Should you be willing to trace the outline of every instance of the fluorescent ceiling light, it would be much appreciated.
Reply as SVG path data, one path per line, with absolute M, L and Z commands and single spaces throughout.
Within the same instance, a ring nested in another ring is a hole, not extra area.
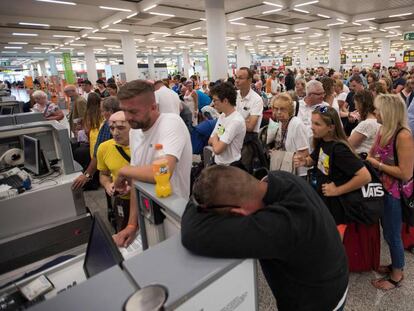
M 267 29 L 269 29 L 271 27 L 259 25 L 255 25 L 256 28 Z
M 244 23 L 232 22 L 231 23 L 231 24 L 236 25 L 242 26 L 246 26 L 248 25 Z
M 357 32 L 369 32 L 374 30 L 372 29 L 360 29 L 362 30 L 357 30 Z
M 143 12 L 145 12 L 154 8 L 157 7 L 157 4 L 153 4 L 155 5 L 152 5 L 148 7 L 143 9 Z
M 20 46 L 4 46 L 4 49 L 22 49 L 22 47 Z
M 360 19 L 353 21 L 358 23 L 359 22 L 369 21 L 377 19 L 374 17 L 371 18 Z
M 119 32 L 129 32 L 129 30 L 125 29 L 114 29 L 110 28 L 112 29 L 108 29 L 108 31 Z
M 338 21 L 346 23 L 349 22 L 347 20 L 339 18 L 336 18 L 337 20 Z
M 38 36 L 38 34 L 30 33 L 12 33 L 13 36 Z
M 390 18 L 397 17 L 412 15 L 414 13 L 410 12 L 406 12 L 408 13 L 404 13 L 387 16 Z
M 274 6 L 282 8 L 283 6 L 282 5 L 270 2 L 264 1 L 263 4 L 268 5 Z
M 339 23 L 333 23 L 327 24 L 327 28 L 328 27 L 339 25 L 343 25 L 345 23 L 341 22 L 337 22 Z
M 304 38 L 300 36 L 298 37 L 294 37 L 290 39 L 295 40 L 296 40 Z
M 311 13 L 310 12 L 305 10 L 294 8 L 293 9 L 293 10 L 299 12 L 307 14 Z
M 29 51 L 26 53 L 33 54 L 39 54 L 42 52 L 38 51 Z
M 356 22 L 352 22 L 353 25 L 361 26 L 362 24 Z
M 114 21 L 113 24 L 117 24 L 121 22 L 123 20 L 121 19 Z
M 181 36 L 188 36 L 192 37 L 195 35 L 191 34 L 188 34 L 182 33 L 178 35 Z
M 204 18 L 200 18 L 201 21 L 206 21 L 206 19 Z
M 25 42 L 8 42 L 8 44 L 17 44 L 20 45 L 18 44 L 22 45 L 26 45 L 29 43 Z
M 172 42 L 176 43 L 186 43 L 186 41 L 182 41 L 176 40 Z
M 101 29 L 105 29 L 109 27 L 109 23 L 108 25 L 105 25 L 101 27 Z
M 329 18 L 331 17 L 323 14 L 317 14 L 317 16 L 325 18 Z
M 179 34 L 184 33 L 184 30 L 180 31 L 179 31 L 174 34 Z
M 50 27 L 50 25 L 48 24 L 34 23 L 21 22 L 17 23 L 20 25 L 31 26 L 48 27 Z
M 193 31 L 201 29 L 201 27 L 198 27 L 190 29 L 190 31 Z
M 67 1 L 51 0 L 35 0 L 39 2 L 44 2 L 57 4 L 72 5 L 76 5 L 76 3 Z
M 47 47 L 33 47 L 33 49 L 46 50 L 50 49 Z
M 82 38 L 84 38 L 88 36 L 88 34 L 85 34 L 81 35 Z
M 53 37 L 60 38 L 75 38 L 75 36 L 67 35 L 53 35 Z
M 95 33 L 99 31 L 99 29 L 95 29 L 91 32 L 94 33 Z
M 55 46 L 60 44 L 58 43 L 41 43 L 41 45 L 48 45 Z
M 126 18 L 128 19 L 133 17 L 137 15 L 139 13 L 137 12 L 136 12 L 132 14 L 127 16 Z
M 156 12 L 149 12 L 149 14 L 160 16 L 172 17 L 176 16 L 173 14 L 162 13 Z
M 256 37 L 258 37 L 267 35 L 267 33 L 263 33 L 261 34 L 257 34 Z
M 67 26 L 68 28 L 75 29 L 87 29 L 92 30 L 93 28 L 94 27 L 82 26 Z
M 311 1 L 299 4 L 296 4 L 295 7 L 299 7 L 307 5 L 314 4 L 320 2 L 317 0 L 313 1 Z
M 150 32 L 153 34 L 165 35 L 169 35 L 169 33 L 163 32 Z M 184 32 L 183 30 L 182 32 Z
M 89 39 L 96 40 L 104 40 L 107 38 L 105 37 L 88 37 Z
M 86 44 L 81 44 L 80 44 L 73 43 L 69 45 L 73 46 L 86 46 Z
M 231 19 L 230 18 L 229 22 L 232 22 L 243 19 L 245 17 L 239 17 Z
M 275 9 L 262 12 L 263 16 L 264 15 L 280 11 L 282 10 L 280 7 L 279 9 Z
M 384 29 L 393 29 L 402 27 L 399 25 L 395 25 L 397 26 L 392 26 L 384 27 Z
M 132 10 L 128 9 L 113 7 L 103 6 L 99 6 L 99 8 L 103 9 L 116 11 L 127 12 L 132 12 Z
M 297 32 L 295 31 L 301 31 L 309 29 L 311 27 L 300 27 L 302 28 L 298 28 L 293 31 Z
M 105 47 L 116 48 L 120 48 L 120 46 L 118 45 L 104 45 Z
M 17 53 L 17 51 L 3 51 L 0 53 L 9 53 L 7 54 L 13 53 Z

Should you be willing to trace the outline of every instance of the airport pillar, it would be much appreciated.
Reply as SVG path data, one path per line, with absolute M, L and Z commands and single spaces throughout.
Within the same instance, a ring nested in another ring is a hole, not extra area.
M 98 79 L 97 69 L 96 64 L 95 56 L 93 48 L 88 46 L 84 48 L 85 55 L 84 53 L 85 58 L 86 68 L 88 80 L 94 85 Z
M 206 23 L 208 52 L 209 72 L 210 81 L 214 81 L 227 78 L 227 72 L 228 64 L 226 42 L 226 20 L 224 6 L 224 0 L 205 0 Z
M 189 53 L 188 50 L 184 50 L 183 53 L 183 65 L 184 73 L 183 71 L 184 77 L 190 78 L 189 77 L 189 72 L 191 64 L 190 63 Z
M 56 59 L 54 55 L 49 55 L 49 64 L 51 75 L 52 76 L 57 76 L 58 74 L 57 66 L 56 63 Z
M 182 75 L 182 69 L 183 65 L 182 56 L 178 55 L 177 58 L 177 70 L 180 75 Z
M 148 65 L 149 79 L 155 80 L 156 79 L 155 74 L 154 56 L 155 55 L 149 54 L 148 56 Z
M 48 76 L 47 70 L 46 67 L 46 61 L 40 61 L 39 63 L 41 72 L 40 75 L 44 77 L 44 76 Z
M 388 38 L 382 38 L 381 41 L 381 59 L 381 66 L 384 66 L 388 68 L 390 65 L 390 59 L 389 61 L 390 55 L 390 39 Z
M 121 34 L 121 41 L 123 53 L 124 66 L 125 70 L 126 80 L 127 82 L 138 79 L 138 72 L 136 52 L 135 45 L 134 36 L 129 34 Z
M 335 71 L 339 71 L 340 67 L 340 58 L 341 40 L 340 35 L 341 37 L 341 30 L 338 28 L 333 28 L 329 30 L 329 67 L 335 70 Z
M 242 41 L 238 41 L 237 44 L 237 49 L 236 53 L 237 61 L 237 68 L 243 67 L 247 67 L 249 68 L 251 64 L 251 61 L 250 54 L 246 49 L 245 43 Z
M 306 69 L 307 67 L 307 52 L 306 45 L 300 45 L 300 68 Z

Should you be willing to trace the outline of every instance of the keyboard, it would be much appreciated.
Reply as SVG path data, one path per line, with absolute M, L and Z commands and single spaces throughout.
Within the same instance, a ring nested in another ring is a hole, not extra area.
M 19 189 L 24 187 L 23 180 L 17 175 L 13 175 L 0 179 L 0 184 L 5 184 L 15 189 Z
M 121 247 L 118 248 L 124 258 L 124 260 L 126 260 L 142 252 L 142 243 L 141 236 L 139 233 L 134 240 L 127 248 Z

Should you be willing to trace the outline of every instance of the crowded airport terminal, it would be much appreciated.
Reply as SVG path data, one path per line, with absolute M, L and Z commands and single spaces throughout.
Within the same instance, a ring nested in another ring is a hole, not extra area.
M 414 303 L 414 0 L 199 0 L 16 0 L 0 6 L 0 310 L 194 311 L 413 311 Z

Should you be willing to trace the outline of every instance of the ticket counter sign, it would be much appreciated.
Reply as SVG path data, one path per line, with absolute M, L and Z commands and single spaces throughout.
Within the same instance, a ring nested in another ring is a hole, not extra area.
M 414 32 L 407 32 L 409 33 L 405 33 L 404 36 L 404 40 L 409 41 L 414 40 Z
M 342 53 L 341 55 L 340 53 L 340 58 L 341 64 L 346 64 L 346 54 Z
M 414 62 L 414 50 L 407 50 L 409 51 L 404 51 L 403 57 L 403 61 L 406 62 Z
M 283 64 L 286 66 L 292 66 L 292 57 L 286 56 L 284 57 L 283 58 Z
M 62 55 L 63 59 L 63 63 L 65 79 L 66 80 L 68 84 L 73 84 L 76 82 L 75 79 L 75 75 L 72 68 L 71 57 L 70 53 L 63 53 Z

